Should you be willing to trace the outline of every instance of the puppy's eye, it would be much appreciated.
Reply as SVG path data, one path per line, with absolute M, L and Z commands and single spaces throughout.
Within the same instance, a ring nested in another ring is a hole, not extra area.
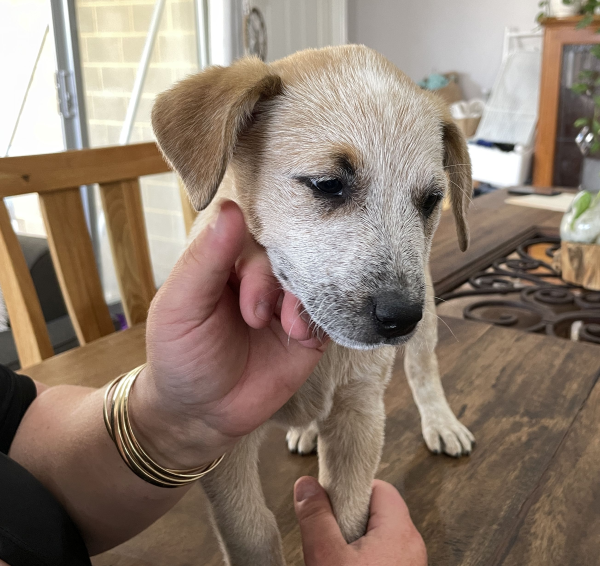
M 341 181 L 336 178 L 331 179 L 311 180 L 312 185 L 321 192 L 326 194 L 330 196 L 341 196 L 343 191 L 343 185 Z
M 442 198 L 442 195 L 438 193 L 431 193 L 422 200 L 421 207 L 423 213 L 426 217 L 430 216 L 439 202 Z

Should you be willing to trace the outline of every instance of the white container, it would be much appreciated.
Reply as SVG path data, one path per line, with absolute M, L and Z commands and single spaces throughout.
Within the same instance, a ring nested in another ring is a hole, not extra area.
M 498 149 L 472 144 L 468 145 L 472 168 L 472 175 L 474 180 L 486 183 L 501 188 L 523 184 L 529 173 L 533 151 L 533 147 L 516 146 L 513 152 L 505 152 Z
M 571 4 L 564 4 L 562 0 L 550 0 L 550 15 L 554 17 L 565 17 L 577 15 L 579 12 L 580 6 L 580 2 L 574 2 Z

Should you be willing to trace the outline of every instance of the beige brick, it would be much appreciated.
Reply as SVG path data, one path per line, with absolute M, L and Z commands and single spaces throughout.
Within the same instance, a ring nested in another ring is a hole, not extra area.
M 119 142 L 120 133 L 122 128 L 118 126 L 112 125 L 106 125 L 107 133 L 107 145 L 117 145 Z
M 96 13 L 97 30 L 100 32 L 129 32 L 133 30 L 131 19 L 131 7 L 116 4 L 100 6 L 95 7 Z
M 143 90 L 147 94 L 157 94 L 165 90 L 171 86 L 173 82 L 173 75 L 171 69 L 165 68 L 159 68 L 151 66 L 148 70 Z
M 166 187 L 153 183 L 153 178 L 143 178 L 142 187 L 143 201 L 145 208 L 155 209 L 175 212 L 181 214 L 182 210 L 178 186 Z
M 88 38 L 84 40 L 87 47 L 87 60 L 83 61 L 106 63 L 122 62 L 122 47 L 120 38 Z
M 77 10 L 77 20 L 78 30 L 82 33 L 91 33 L 96 30 L 95 23 L 95 15 L 93 7 L 79 7 Z
M 185 228 L 181 211 L 176 213 L 168 211 L 162 212 L 145 212 L 147 230 L 150 235 L 156 236 L 176 242 L 185 240 Z
M 194 37 L 193 35 L 169 36 L 159 36 L 160 61 L 164 63 L 182 62 L 186 63 L 195 64 L 197 59 Z
M 153 266 L 153 272 L 155 281 L 158 288 L 167 280 L 174 265 L 174 261 L 170 266 L 154 265 L 154 262 L 152 262 Z M 179 256 L 181 252 L 175 256 L 179 258 Z
M 148 5 L 135 5 L 132 7 L 133 15 L 133 27 L 134 31 L 139 32 L 147 32 L 149 28 L 152 15 L 154 7 L 152 3 Z
M 93 67 L 83 67 L 84 89 L 87 91 L 99 91 L 103 90 L 102 78 L 100 69 Z
M 98 120 L 106 120 L 123 121 L 125 117 L 127 105 L 127 99 L 123 97 L 110 96 L 91 96 L 92 105 L 92 112 L 89 117 Z
M 170 6 L 172 17 L 172 26 L 174 31 L 184 31 L 195 32 L 195 13 L 193 4 L 191 0 L 186 0 L 182 2 L 172 2 Z
M 187 64 L 179 65 L 175 68 L 172 69 L 173 73 L 173 82 L 178 81 L 185 78 L 191 74 L 195 74 L 198 73 L 198 69 L 196 61 L 194 61 L 193 64 Z
M 125 62 L 138 64 L 140 60 L 146 39 L 145 37 L 125 37 L 122 39 L 123 47 L 123 54 Z M 149 62 L 158 62 L 157 45 L 155 44 L 152 55 Z
M 90 122 L 88 131 L 89 135 L 90 143 L 92 147 L 99 147 L 109 145 L 107 129 L 106 125 L 101 124 L 97 124 Z
M 109 67 L 104 67 L 102 70 L 102 81 L 105 90 L 131 93 L 133 87 L 135 76 L 135 70 L 131 68 Z
M 140 141 L 154 141 L 155 137 L 149 120 L 148 122 L 137 122 L 133 125 L 135 125 L 138 131 L 137 135 L 139 135 Z
M 150 234 L 149 239 L 150 254 L 156 281 L 158 285 L 162 284 L 168 276 L 171 270 L 184 248 L 185 244 L 185 240 L 178 242 L 167 242 L 155 239 L 154 240 Z M 183 223 L 183 219 L 180 221 Z
M 138 110 L 136 116 L 136 122 L 150 122 L 151 110 L 154 103 L 154 96 L 149 97 L 144 95 L 141 96 L 139 103 Z
M 129 142 L 132 143 L 140 143 L 154 140 L 150 129 L 150 134 L 147 128 L 139 126 L 135 122 L 132 130 Z

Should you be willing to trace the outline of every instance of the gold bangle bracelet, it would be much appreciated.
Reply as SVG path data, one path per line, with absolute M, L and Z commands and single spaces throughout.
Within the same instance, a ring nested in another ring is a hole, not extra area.
M 224 454 L 208 465 L 184 470 L 176 470 L 163 467 L 152 459 L 142 447 L 134 435 L 130 420 L 129 407 L 129 395 L 137 377 L 146 364 L 120 376 L 111 382 L 105 391 L 104 400 L 103 415 L 106 428 L 122 459 L 134 473 L 147 482 L 160 487 L 180 487 L 196 481 L 214 469 L 223 460 Z

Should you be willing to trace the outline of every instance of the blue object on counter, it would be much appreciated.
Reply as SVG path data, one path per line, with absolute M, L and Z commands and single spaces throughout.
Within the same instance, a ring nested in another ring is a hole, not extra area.
M 474 142 L 476 144 L 474 145 L 479 145 L 484 147 L 488 147 L 490 148 L 495 146 L 495 143 L 493 142 L 488 141 L 480 139 L 479 139 Z
M 446 77 L 440 74 L 434 74 L 436 73 L 430 75 L 423 80 L 418 83 L 420 87 L 429 90 L 438 90 L 448 85 L 449 81 Z

